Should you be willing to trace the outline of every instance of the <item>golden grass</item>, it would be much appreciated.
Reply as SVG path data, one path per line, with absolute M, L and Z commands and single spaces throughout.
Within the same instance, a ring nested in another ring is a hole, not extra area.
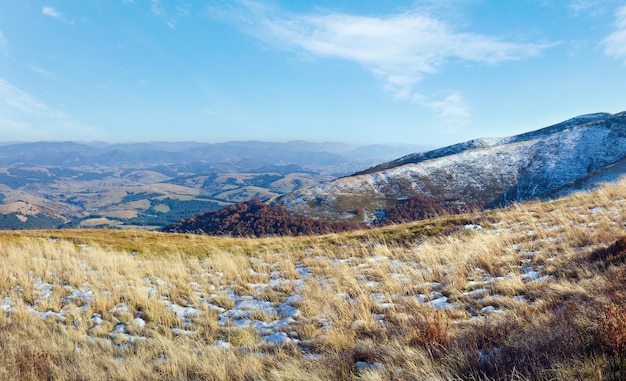
M 0 379 L 80 379 L 84 380 L 229 379 L 353 379 L 370 380 L 421 379 L 619 379 L 625 374 L 624 353 L 623 305 L 626 300 L 626 244 L 624 228 L 626 217 L 626 182 L 551 202 L 530 202 L 503 209 L 456 216 L 445 216 L 398 226 L 313 237 L 242 239 L 136 231 L 78 230 L 0 231 Z M 465 224 L 479 224 L 483 230 L 464 229 Z

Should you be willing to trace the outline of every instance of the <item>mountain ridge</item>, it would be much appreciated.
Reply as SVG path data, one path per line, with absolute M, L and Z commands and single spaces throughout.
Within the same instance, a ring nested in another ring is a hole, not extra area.
M 373 222 L 376 214 L 404 198 L 420 195 L 437 199 L 444 203 L 470 203 L 492 207 L 539 197 L 549 197 L 551 192 L 562 186 L 619 161 L 626 155 L 626 111 L 617 114 L 599 113 L 578 116 L 554 125 L 510 137 L 476 139 L 426 152 L 411 154 L 366 170 L 306 189 L 302 189 L 276 198 L 273 202 L 286 208 L 295 215 L 339 221 Z M 364 213 L 354 213 L 357 207 L 363 209 Z
M 366 174 L 406 164 L 421 162 L 455 154 L 466 150 L 490 147 L 500 145 L 531 140 L 542 134 L 549 134 L 561 131 L 568 128 L 577 121 L 584 120 L 595 119 L 612 115 L 608 113 L 592 113 L 578 116 L 556 124 L 533 131 L 531 131 L 507 137 L 491 137 L 472 139 L 468 141 L 454 144 L 429 151 L 410 154 L 389 162 L 380 164 L 363 171 L 356 172 L 354 175 Z

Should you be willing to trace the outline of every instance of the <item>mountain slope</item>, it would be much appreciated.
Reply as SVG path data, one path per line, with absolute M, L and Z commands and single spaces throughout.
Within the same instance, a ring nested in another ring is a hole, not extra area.
M 412 154 L 358 173 L 310 188 L 297 191 L 275 199 L 274 203 L 284 206 L 292 214 L 335 221 L 344 220 L 372 222 L 379 218 L 382 210 L 395 205 L 401 200 L 417 195 L 435 199 L 445 204 L 470 204 L 491 207 L 505 204 L 509 202 L 549 196 L 556 189 L 619 161 L 626 156 L 626 112 L 615 114 L 602 113 L 583 115 L 549 127 L 512 137 L 488 139 L 478 139 L 423 153 Z M 608 179 L 613 179 L 623 172 L 613 171 Z M 577 187 L 570 187 L 569 192 L 574 191 Z
M 574 126 L 604 119 L 611 116 L 611 114 L 605 113 L 596 113 L 578 116 L 558 124 L 522 134 L 509 137 L 497 138 L 480 138 L 425 152 L 421 152 L 407 155 L 396 160 L 378 165 L 367 170 L 355 173 L 355 175 L 372 173 L 399 166 L 412 163 L 416 163 L 428 160 L 435 159 L 460 153 L 469 150 L 527 141 L 534 140 L 538 138 L 556 133 L 562 132 Z

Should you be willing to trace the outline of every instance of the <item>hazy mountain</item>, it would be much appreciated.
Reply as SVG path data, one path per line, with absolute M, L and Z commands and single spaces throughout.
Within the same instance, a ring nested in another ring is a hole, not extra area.
M 85 143 L 69 142 L 45 142 L 0 144 L 0 165 L 9 165 L 19 163 L 47 166 L 66 165 L 116 165 L 179 164 L 197 161 L 208 163 L 227 163 L 234 164 L 241 163 L 247 170 L 254 161 L 252 166 L 281 164 L 286 165 L 293 164 L 305 167 L 333 167 L 356 170 L 364 165 L 369 165 L 398 156 L 398 152 L 408 153 L 418 149 L 425 149 L 425 146 L 405 145 L 377 145 L 375 150 L 369 146 L 359 147 L 341 143 L 314 143 L 299 141 L 281 143 L 254 141 L 236 141 L 223 143 L 176 142 L 124 143 L 109 144 L 102 142 Z

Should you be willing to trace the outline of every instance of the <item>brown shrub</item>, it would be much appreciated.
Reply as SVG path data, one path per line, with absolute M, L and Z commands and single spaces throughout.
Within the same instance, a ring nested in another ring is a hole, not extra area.
M 411 333 L 409 341 L 410 345 L 418 345 L 432 349 L 438 349 L 445 348 L 449 342 L 449 321 L 447 316 L 442 311 L 436 310 L 430 315 L 423 315 L 419 318 L 415 327 Z
M 606 248 L 602 248 L 594 251 L 589 255 L 589 259 L 592 263 L 599 262 L 605 266 L 622 262 L 626 259 L 626 236 L 617 240 Z
M 599 323 L 599 330 L 602 342 L 606 350 L 611 354 L 618 357 L 623 357 L 626 353 L 626 306 L 625 306 L 612 303 L 604 307 L 604 314 Z

